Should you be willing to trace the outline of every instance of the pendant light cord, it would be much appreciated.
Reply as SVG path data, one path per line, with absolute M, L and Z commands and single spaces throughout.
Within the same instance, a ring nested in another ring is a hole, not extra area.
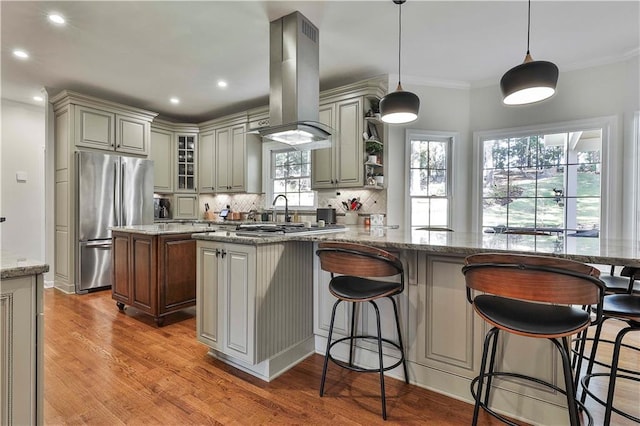
M 401 13 L 402 3 L 400 3 L 399 6 L 399 27 L 398 48 L 398 87 L 401 87 L 401 46 L 402 28 L 402 24 Z
M 529 0 L 528 3 L 528 20 L 527 39 L 527 55 L 531 54 L 530 53 L 529 45 L 530 43 L 530 16 L 531 0 Z

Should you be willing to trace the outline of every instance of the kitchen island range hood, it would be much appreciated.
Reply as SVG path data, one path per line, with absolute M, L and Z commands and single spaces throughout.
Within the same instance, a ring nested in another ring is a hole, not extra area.
M 331 139 L 336 133 L 334 129 L 319 122 L 319 31 L 311 22 L 297 11 L 270 22 L 270 68 L 269 127 L 257 130 L 265 141 L 277 141 L 291 146 L 298 150 L 327 148 L 331 146 Z

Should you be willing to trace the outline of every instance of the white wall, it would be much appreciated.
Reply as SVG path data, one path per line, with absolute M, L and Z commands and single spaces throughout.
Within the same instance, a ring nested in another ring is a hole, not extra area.
M 418 129 L 432 131 L 451 132 L 458 133 L 459 137 L 453 147 L 453 162 L 452 169 L 457 172 L 452 183 L 452 206 L 453 212 L 451 224 L 454 230 L 462 231 L 466 229 L 466 203 L 470 196 L 466 178 L 466 170 L 471 166 L 469 117 L 470 95 L 470 89 L 464 88 L 429 87 L 403 82 L 403 89 L 417 94 L 421 101 L 419 117 L 416 121 L 403 125 L 388 125 L 387 144 L 387 155 L 385 167 L 385 171 L 387 182 L 387 224 L 400 226 L 405 229 L 405 199 L 406 187 L 405 180 L 406 166 L 404 157 L 405 153 L 405 129 Z M 396 88 L 397 80 L 389 80 L 389 87 Z
M 2 249 L 10 251 L 18 255 L 37 260 L 45 261 L 45 240 L 44 219 L 47 214 L 54 214 L 45 210 L 44 174 L 45 170 L 45 113 L 44 108 L 3 99 L 1 105 L 1 117 L 2 123 L 0 157 L 1 170 L 0 177 L 1 181 L 0 214 L 8 219 L 0 225 L 0 244 Z M 26 182 L 17 182 L 16 177 L 17 171 L 26 172 Z
M 388 223 L 404 225 L 405 186 L 404 135 L 407 128 L 415 129 L 458 132 L 460 137 L 454 147 L 453 182 L 453 211 L 452 228 L 457 231 L 471 230 L 473 169 L 473 132 L 562 122 L 589 118 L 615 116 L 617 131 L 612 140 L 610 154 L 618 166 L 613 172 L 612 181 L 609 186 L 620 192 L 616 196 L 618 205 L 610 236 L 619 238 L 630 234 L 630 230 L 640 228 L 635 210 L 638 189 L 634 183 L 638 178 L 638 141 L 633 130 L 634 113 L 640 109 L 640 100 L 638 55 L 626 61 L 575 71 L 560 71 L 557 93 L 553 98 L 535 105 L 516 107 L 507 107 L 502 104 L 497 76 L 495 85 L 466 89 L 439 87 L 432 87 L 403 83 L 404 88 L 417 94 L 421 101 L 419 120 L 407 125 L 388 126 L 388 164 L 386 172 L 388 176 Z M 390 78 L 388 87 L 395 87 L 396 81 Z

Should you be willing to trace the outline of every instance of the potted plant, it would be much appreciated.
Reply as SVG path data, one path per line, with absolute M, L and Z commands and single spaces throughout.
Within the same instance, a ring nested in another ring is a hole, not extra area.
M 382 142 L 375 140 L 367 140 L 365 143 L 365 150 L 369 157 L 367 162 L 373 163 L 377 163 L 378 155 L 383 153 L 383 146 Z

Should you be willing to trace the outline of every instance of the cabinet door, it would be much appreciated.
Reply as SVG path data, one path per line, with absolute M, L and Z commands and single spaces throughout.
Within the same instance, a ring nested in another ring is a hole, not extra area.
M 114 232 L 112 240 L 112 298 L 122 303 L 130 305 L 131 301 L 130 264 L 130 241 L 129 234 L 120 234 Z
M 176 235 L 162 235 L 158 237 L 158 296 L 159 301 L 158 314 L 176 311 L 194 304 L 196 295 L 196 241 L 190 238 L 190 234 L 180 234 Z
M 115 137 L 114 133 L 115 125 L 115 114 L 97 109 L 81 106 L 75 106 L 75 122 L 76 146 L 86 147 L 107 150 L 113 150 L 115 147 Z
M 127 153 L 147 156 L 149 151 L 150 123 L 144 120 L 122 115 L 116 115 L 116 151 Z
M 222 264 L 219 257 L 221 252 L 222 244 L 209 242 L 197 242 L 196 279 L 197 284 L 196 295 L 196 323 L 198 340 L 210 347 L 219 351 L 223 351 L 222 336 L 222 310 L 223 306 L 221 297 L 222 293 Z
M 245 190 L 246 164 L 246 145 L 245 141 L 246 127 L 243 123 L 243 125 L 233 126 L 230 131 L 231 157 L 229 163 L 232 169 L 228 171 L 229 175 L 229 182 L 231 192 L 241 192 Z
M 194 192 L 197 190 L 196 171 L 197 166 L 196 135 L 192 134 L 176 134 L 177 174 L 177 184 L 175 188 L 175 192 Z
M 37 420 L 37 411 L 42 410 L 42 400 L 37 401 L 37 380 L 43 380 L 37 376 L 36 368 L 38 355 L 37 340 L 38 332 L 37 328 L 38 314 L 36 304 L 36 292 L 42 292 L 42 276 L 37 277 L 33 275 L 16 278 L 3 279 L 0 294 L 0 356 L 0 384 L 2 391 L 2 398 L 0 402 L 0 425 L 24 425 L 41 424 L 41 419 Z
M 216 184 L 217 192 L 228 192 L 231 188 L 229 177 L 229 170 L 231 166 L 229 163 L 231 144 L 231 128 L 224 128 L 216 130 L 216 169 L 215 173 L 216 177 Z
M 194 219 L 198 217 L 197 195 L 180 194 L 176 194 L 175 198 L 173 219 Z
M 215 132 L 212 131 L 199 134 L 198 149 L 198 185 L 200 193 L 211 193 L 215 191 L 215 173 L 216 169 L 215 164 Z
M 474 347 L 479 348 L 481 344 L 477 337 L 481 335 L 481 322 L 476 321 L 472 307 L 466 300 L 466 286 L 464 278 L 460 271 L 464 263 L 464 258 L 429 256 L 419 253 L 418 264 L 418 285 L 409 285 L 410 298 L 409 316 L 408 359 L 416 363 L 470 378 L 475 377 L 479 352 L 474 351 Z
M 226 244 L 223 249 L 221 256 L 224 262 L 224 296 L 225 304 L 223 308 L 225 317 L 224 326 L 224 353 L 251 364 L 255 362 L 255 295 L 256 273 L 256 254 L 255 247 L 242 245 Z
M 340 136 L 339 144 L 336 144 L 335 160 L 338 182 L 341 187 L 354 187 L 363 186 L 363 140 L 362 136 L 363 132 L 363 99 L 361 97 L 336 103 L 336 112 L 337 116 L 336 120 L 338 133 Z
M 167 131 L 156 129 L 151 129 L 151 145 L 150 150 L 151 158 L 154 162 L 154 191 L 159 192 L 172 192 L 174 175 L 173 168 L 173 133 Z
M 312 180 L 311 184 L 313 189 L 320 188 L 332 188 L 334 184 L 334 172 L 333 168 L 334 148 L 339 141 L 334 135 L 333 142 L 334 147 L 316 150 L 312 150 Z M 335 105 L 334 103 L 320 106 L 319 115 L 319 122 L 335 128 Z

